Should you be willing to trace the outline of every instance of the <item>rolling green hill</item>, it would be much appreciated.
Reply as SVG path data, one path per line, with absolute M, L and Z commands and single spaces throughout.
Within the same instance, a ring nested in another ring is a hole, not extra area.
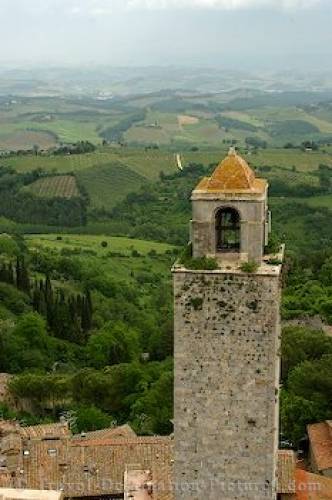
M 146 182 L 146 178 L 136 172 L 125 165 L 114 162 L 115 163 L 105 164 L 87 169 L 85 169 L 77 173 L 77 177 L 80 183 L 88 194 L 91 202 L 91 208 L 98 208 L 111 209 L 117 202 L 125 197 L 129 193 L 137 190 Z
M 286 142 L 293 142 L 298 145 L 304 140 L 330 141 L 332 137 L 332 129 L 331 94 L 324 92 L 289 92 L 271 93 L 238 89 L 230 92 L 218 93 L 209 93 L 168 91 L 103 100 L 84 98 L 21 98 L 0 102 L 0 148 L 5 150 L 32 149 L 35 145 L 42 149 L 49 149 L 57 143 L 70 143 L 86 140 L 98 145 L 105 139 L 109 141 L 127 143 L 131 145 L 152 145 L 176 147 L 189 147 L 193 145 L 214 147 L 223 141 L 237 141 L 240 145 L 244 145 L 247 137 L 252 136 L 265 141 L 270 147 L 281 146 Z

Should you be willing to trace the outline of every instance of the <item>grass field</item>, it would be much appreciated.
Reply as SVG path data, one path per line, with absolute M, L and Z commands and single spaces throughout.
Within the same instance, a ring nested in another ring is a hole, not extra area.
M 78 259 L 86 271 L 92 275 L 124 281 L 137 286 L 136 280 L 139 276 L 154 275 L 158 281 L 162 275 L 171 279 L 170 269 L 175 257 L 164 253 L 176 249 L 170 245 L 133 239 L 102 236 L 52 235 L 45 234 L 36 236 L 25 236 L 31 251 L 38 251 L 38 247 L 56 253 L 64 252 L 68 255 L 73 255 L 73 258 Z M 107 247 L 102 247 L 102 242 L 107 242 Z M 56 237 L 62 237 L 62 240 L 58 241 Z M 155 257 L 149 252 L 155 252 Z
M 308 172 L 317 170 L 320 164 L 325 164 L 332 167 L 332 156 L 331 152 L 324 153 L 323 151 L 313 152 L 305 152 L 295 149 L 275 149 L 269 148 L 264 150 L 260 150 L 254 155 L 247 156 L 247 158 L 252 165 L 256 166 L 260 166 L 264 165 L 271 166 L 291 167 L 295 166 L 298 171 Z
M 70 198 L 79 197 L 80 193 L 74 176 L 66 175 L 58 176 L 43 178 L 39 179 L 25 188 L 25 190 L 32 192 L 34 195 L 45 198 L 53 198 L 57 197 L 62 198 Z
M 38 123 L 34 122 L 34 126 L 36 129 L 40 128 L 54 133 L 58 138 L 58 142 L 72 143 L 82 140 L 87 140 L 93 143 L 97 144 L 101 144 L 101 139 L 98 134 L 96 130 L 96 126 L 97 126 L 95 121 L 87 122 L 82 122 L 77 120 L 73 120 L 67 119 L 65 120 L 57 119 L 53 121 L 48 123 Z
M 260 119 L 253 114 L 238 111 L 229 111 L 227 112 L 223 112 L 222 115 L 233 119 L 241 121 L 247 124 L 252 125 L 256 127 L 264 127 L 264 120 Z
M 306 199 L 300 198 L 292 198 L 292 200 L 301 203 L 305 203 L 310 206 L 315 208 L 319 208 L 320 207 L 325 208 L 332 209 L 332 195 L 325 195 L 321 196 L 317 196 L 305 198 Z
M 152 250 L 159 254 L 163 254 L 168 250 L 172 250 L 176 247 L 166 244 L 153 242 L 149 241 L 125 238 L 121 237 L 111 237 L 103 235 L 98 236 L 84 235 L 64 235 L 42 234 L 37 237 L 27 235 L 26 238 L 29 243 L 33 246 L 40 245 L 52 248 L 61 249 L 66 247 L 75 249 L 78 248 L 97 251 L 96 252 L 99 256 L 107 254 L 109 252 L 120 252 L 129 257 L 134 249 L 143 255 L 146 255 Z M 102 247 L 102 242 L 107 242 L 107 248 Z M 62 240 L 56 239 L 60 236 Z

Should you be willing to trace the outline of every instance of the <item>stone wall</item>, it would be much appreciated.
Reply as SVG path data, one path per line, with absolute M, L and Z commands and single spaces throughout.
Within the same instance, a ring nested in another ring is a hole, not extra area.
M 174 270 L 175 316 L 175 484 L 178 491 L 177 500 L 219 499 L 232 500 L 244 499 L 248 500 L 275 499 L 275 483 L 278 440 L 278 406 L 280 323 L 279 319 L 280 285 L 279 273 L 248 275 L 240 272 L 208 271 L 187 271 L 181 268 Z
M 192 197 L 193 202 L 192 227 L 191 231 L 193 247 L 193 256 L 196 257 L 208 256 L 213 257 L 218 257 L 218 252 L 216 252 L 216 245 L 215 218 L 217 211 L 221 208 L 233 208 L 239 212 L 241 224 L 241 248 L 242 260 L 254 260 L 261 263 L 266 236 L 265 234 L 266 228 L 267 205 L 265 196 L 257 199 L 252 199 L 241 196 L 236 197 L 233 195 L 231 200 L 223 199 L 218 193 L 218 198 L 199 199 L 197 195 Z
M 0 373 L 0 403 L 2 403 L 7 404 L 12 403 L 11 396 L 9 392 L 8 385 L 12 376 L 8 374 L 4 373 Z

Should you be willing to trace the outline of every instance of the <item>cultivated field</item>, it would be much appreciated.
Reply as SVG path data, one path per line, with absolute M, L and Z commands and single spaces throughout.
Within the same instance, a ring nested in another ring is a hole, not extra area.
M 176 173 L 177 169 L 175 154 L 165 149 L 154 150 L 134 147 L 102 147 L 94 153 L 82 155 L 58 156 L 31 156 L 6 158 L 5 164 L 10 165 L 20 172 L 25 172 L 40 168 L 50 173 L 55 172 L 67 176 L 73 171 L 91 198 L 91 207 L 110 209 L 130 192 L 138 191 L 141 185 L 148 181 L 157 181 L 161 172 L 168 174 Z M 270 148 L 259 151 L 255 154 L 245 155 L 245 149 L 240 150 L 254 168 L 267 166 L 272 168 L 268 176 L 274 178 L 279 178 L 292 184 L 300 182 L 311 185 L 317 185 L 318 178 L 310 175 L 317 170 L 321 163 L 332 167 L 332 150 L 313 152 L 305 152 L 298 150 Z M 184 168 L 191 163 L 203 164 L 212 168 L 224 158 L 228 150 L 228 146 L 201 148 L 197 151 L 179 150 Z M 39 180 L 35 187 L 37 194 L 41 190 Z M 61 178 L 54 177 L 54 182 L 59 183 Z M 192 126 L 185 126 L 186 130 Z M 43 182 L 50 182 L 46 178 Z M 55 188 L 51 187 L 51 194 Z
M 179 115 L 178 118 L 178 122 L 181 128 L 182 127 L 188 125 L 196 125 L 198 122 L 199 124 L 199 119 L 196 117 L 191 116 L 187 115 Z
M 92 207 L 110 209 L 119 201 L 123 199 L 128 193 L 139 190 L 140 186 L 144 184 L 147 179 L 125 165 L 118 163 L 111 163 L 80 171 L 77 175 L 81 183 L 84 187 L 88 194 L 91 202 Z
M 39 179 L 24 189 L 31 192 L 35 195 L 44 198 L 72 198 L 79 197 L 80 193 L 77 185 L 75 177 L 70 175 L 64 175 L 60 176 L 48 177 Z
M 116 135 L 116 142 L 120 140 L 131 145 L 197 146 L 215 147 L 223 141 L 237 141 L 240 146 L 244 146 L 247 138 L 266 141 L 269 147 L 282 146 L 288 141 L 298 145 L 305 140 L 332 140 L 332 108 L 329 102 L 317 102 L 318 97 L 315 93 L 303 96 L 295 94 L 258 94 L 254 92 L 239 89 L 235 92 L 210 94 L 206 95 L 194 92 L 182 95 L 172 92 L 139 96 L 129 96 L 116 100 L 99 101 L 91 98 L 23 98 L 0 103 L 0 149 L 28 149 L 37 144 L 42 149 L 47 149 L 57 143 L 69 143 L 86 140 L 98 145 L 102 142 L 106 130 L 125 122 L 124 129 L 120 129 L 120 135 Z M 146 117 L 140 121 L 130 119 L 138 113 L 142 113 L 143 109 Z M 221 119 L 227 120 L 224 126 Z
M 33 149 L 36 145 L 41 149 L 48 149 L 53 148 L 56 144 L 56 139 L 54 135 L 46 131 L 42 131 L 16 130 L 8 133 L 0 130 L 0 149 L 8 151 L 26 150 Z
M 79 155 L 57 156 L 27 156 L 23 157 L 17 156 L 5 159 L 5 163 L 19 172 L 27 172 L 39 168 L 49 172 L 65 173 L 72 172 L 79 172 L 84 170 L 91 169 L 112 163 L 120 163 L 129 168 L 138 174 L 150 179 L 157 179 L 161 171 L 167 173 L 176 172 L 176 164 L 173 153 L 166 151 L 150 150 L 146 151 L 142 148 L 121 148 L 116 146 L 101 148 L 93 153 Z

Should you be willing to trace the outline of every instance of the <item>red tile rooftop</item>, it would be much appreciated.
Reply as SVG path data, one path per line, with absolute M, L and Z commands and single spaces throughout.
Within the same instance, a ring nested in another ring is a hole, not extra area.
M 332 442 L 331 421 L 314 424 L 308 426 L 308 432 L 310 444 L 314 459 L 318 470 L 322 471 L 326 469 L 332 468 Z

